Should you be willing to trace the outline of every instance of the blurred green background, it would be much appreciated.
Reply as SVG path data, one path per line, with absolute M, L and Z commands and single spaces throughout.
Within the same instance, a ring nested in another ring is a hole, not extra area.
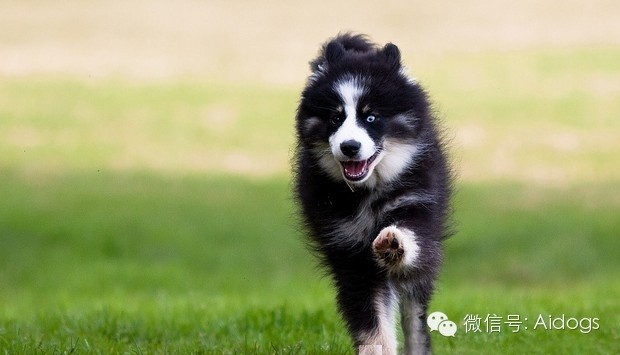
M 391 41 L 400 46 L 405 64 L 431 95 L 450 139 L 450 153 L 458 175 L 454 213 L 458 233 L 446 242 L 446 262 L 431 309 L 444 312 L 460 327 L 454 339 L 432 334 L 436 353 L 483 354 L 620 353 L 620 295 L 620 4 L 616 1 L 509 1 L 413 2 L 394 0 L 373 3 L 277 1 L 24 1 L 0 1 L 0 316 L 0 351 L 11 354 L 50 353 L 303 353 L 352 353 L 350 342 L 333 304 L 333 291 L 304 244 L 291 194 L 290 172 L 295 109 L 312 59 L 323 41 L 341 31 L 365 32 L 381 43 Z M 515 332 L 503 322 L 501 332 L 465 332 L 464 317 L 471 315 L 518 315 L 527 328 Z M 538 317 L 599 318 L 599 330 L 533 328 Z

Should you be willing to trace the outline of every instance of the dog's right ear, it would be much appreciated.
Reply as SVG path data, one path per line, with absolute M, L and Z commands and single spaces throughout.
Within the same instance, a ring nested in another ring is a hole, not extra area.
M 331 41 L 333 42 L 328 43 L 324 51 L 324 55 L 325 59 L 328 64 L 334 64 L 338 62 L 345 54 L 345 50 L 341 43 L 336 41 Z
M 345 54 L 345 50 L 343 46 L 340 42 L 332 41 L 325 45 L 321 55 L 315 60 L 310 63 L 311 69 L 315 78 L 325 73 L 328 67 L 340 61 Z

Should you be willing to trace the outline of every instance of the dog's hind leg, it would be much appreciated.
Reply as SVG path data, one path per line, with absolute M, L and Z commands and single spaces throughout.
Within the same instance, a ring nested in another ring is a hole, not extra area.
M 428 303 L 430 296 L 420 294 L 419 288 L 417 292 L 405 292 L 401 297 L 400 309 L 401 313 L 401 319 L 404 338 L 404 354 L 409 355 L 427 355 L 431 354 L 431 341 L 429 332 L 426 323 Z

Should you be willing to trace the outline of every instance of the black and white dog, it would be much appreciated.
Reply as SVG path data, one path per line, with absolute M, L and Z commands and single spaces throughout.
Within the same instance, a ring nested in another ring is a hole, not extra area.
M 298 142 L 295 161 L 295 192 L 301 207 L 304 223 L 311 237 L 311 244 L 332 276 L 336 287 L 338 304 L 359 353 L 397 354 L 395 318 L 396 307 L 400 306 L 406 354 L 430 354 L 430 337 L 426 325 L 427 309 L 442 260 L 442 240 L 448 235 L 449 203 L 451 192 L 451 175 L 438 129 L 426 94 L 417 82 L 409 76 L 401 64 L 400 51 L 393 43 L 380 48 L 361 35 L 341 34 L 324 44 L 319 56 L 311 64 L 312 73 L 302 94 L 296 120 Z

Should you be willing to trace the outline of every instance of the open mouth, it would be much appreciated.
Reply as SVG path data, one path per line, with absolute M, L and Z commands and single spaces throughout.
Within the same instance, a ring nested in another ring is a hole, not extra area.
M 345 178 L 350 181 L 359 181 L 364 179 L 368 175 L 370 166 L 380 153 L 378 149 L 369 159 L 356 161 L 355 160 L 345 161 L 340 162 L 343 168 L 343 173 Z

